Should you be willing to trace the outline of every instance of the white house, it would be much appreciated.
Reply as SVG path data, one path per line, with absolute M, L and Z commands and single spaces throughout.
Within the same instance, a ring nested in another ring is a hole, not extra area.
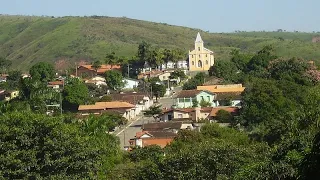
M 158 68 L 162 70 L 168 69 L 172 69 L 176 68 L 181 69 L 188 69 L 188 62 L 185 60 L 181 60 L 179 61 L 175 62 L 177 63 L 170 61 L 167 63 L 165 63 L 159 66 Z
M 164 72 L 158 76 L 160 80 L 161 81 L 165 81 L 169 80 L 169 78 L 171 74 L 170 72 Z
M 122 80 L 125 84 L 125 85 L 123 89 L 133 89 L 137 87 L 139 83 L 139 80 L 134 79 L 130 78 L 125 78 Z

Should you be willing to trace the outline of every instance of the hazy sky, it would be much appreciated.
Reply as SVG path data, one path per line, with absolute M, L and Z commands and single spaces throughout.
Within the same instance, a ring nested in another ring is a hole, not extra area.
M 131 18 L 171 24 L 191 27 L 213 32 L 232 32 L 236 30 L 244 30 L 248 31 L 261 30 L 265 30 L 270 31 L 278 29 L 284 29 L 288 31 L 298 30 L 299 31 L 320 31 L 320 16 L 319 14 L 320 0 L 0 0 L 0 14 L 25 15 L 73 16 L 98 15 L 120 17 L 124 16 Z

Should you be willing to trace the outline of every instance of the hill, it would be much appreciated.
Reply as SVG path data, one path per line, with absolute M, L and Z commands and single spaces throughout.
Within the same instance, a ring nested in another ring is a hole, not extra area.
M 41 61 L 54 62 L 61 59 L 65 59 L 71 62 L 83 59 L 92 60 L 103 60 L 106 54 L 115 51 L 118 56 L 130 56 L 135 55 L 138 44 L 145 41 L 155 46 L 170 48 L 179 48 L 184 49 L 187 53 L 189 49 L 192 49 L 196 33 L 200 31 L 206 47 L 213 50 L 216 54 L 217 59 L 226 59 L 232 49 L 237 48 L 243 51 L 250 52 L 254 52 L 266 45 L 272 45 L 276 48 L 276 52 L 279 56 L 290 57 L 294 56 L 306 59 L 311 59 L 320 61 L 320 43 L 312 43 L 311 39 L 319 33 L 261 32 L 219 33 L 210 33 L 195 29 L 159 23 L 150 22 L 125 18 L 120 18 L 93 16 L 89 17 L 57 17 L 12 16 L 0 15 L 0 55 L 12 60 L 15 67 L 22 69 L 26 69 L 35 63 Z

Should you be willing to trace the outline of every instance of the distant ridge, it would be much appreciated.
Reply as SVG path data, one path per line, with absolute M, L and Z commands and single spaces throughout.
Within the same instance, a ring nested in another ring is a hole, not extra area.
M 96 16 L 84 17 L 56 17 L 16 16 L 0 15 L 0 55 L 12 60 L 16 67 L 22 69 L 26 69 L 36 62 L 45 61 L 53 63 L 59 60 L 64 60 L 71 63 L 80 60 L 103 60 L 106 54 L 114 51 L 119 56 L 133 56 L 136 52 L 139 42 L 145 41 L 155 46 L 170 48 L 177 48 L 184 49 L 187 53 L 189 49 L 192 49 L 198 31 L 200 31 L 202 39 L 207 47 L 215 52 L 215 57 L 219 60 L 223 60 L 228 59 L 230 51 L 236 48 L 246 52 L 254 52 L 269 44 L 273 45 L 276 49 L 276 53 L 280 56 L 289 57 L 298 57 L 320 61 L 320 43 L 312 43 L 312 37 L 320 35 L 316 33 L 265 32 L 214 33 L 209 33 L 196 29 L 159 23 L 150 22 L 126 18 L 120 18 Z

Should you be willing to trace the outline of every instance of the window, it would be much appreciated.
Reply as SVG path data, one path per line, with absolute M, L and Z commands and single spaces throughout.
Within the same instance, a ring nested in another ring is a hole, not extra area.
M 200 67 L 201 69 L 202 65 L 202 61 L 200 59 L 198 62 L 198 67 Z
M 207 53 L 206 56 L 207 58 Z
M 210 102 L 210 96 L 207 96 L 208 102 Z
M 182 103 L 184 102 L 184 98 L 179 98 L 179 102 L 183 102 Z
M 192 65 L 194 65 L 194 61 L 192 61 Z
M 178 118 L 182 118 L 182 114 L 178 114 Z
M 199 58 L 201 58 L 201 55 L 199 55 Z
M 187 98 L 183 101 L 186 102 L 190 102 L 190 98 Z
M 208 65 L 208 60 L 206 60 L 206 65 Z
M 200 47 L 198 47 L 198 51 L 200 51 Z
M 204 101 L 204 97 L 202 96 L 201 95 L 201 100 Z
M 191 55 L 192 58 L 195 58 L 193 57 L 195 56 Z

